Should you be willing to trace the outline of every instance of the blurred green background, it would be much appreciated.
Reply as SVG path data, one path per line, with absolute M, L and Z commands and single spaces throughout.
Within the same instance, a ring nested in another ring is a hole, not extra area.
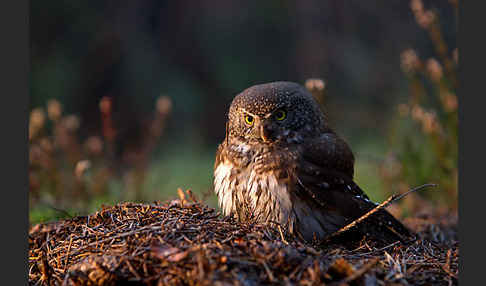
M 92 212 L 101 206 L 127 200 L 149 202 L 177 197 L 177 188 L 189 189 L 213 207 L 217 199 L 212 192 L 212 174 L 215 150 L 224 137 L 226 113 L 233 97 L 247 87 L 261 83 L 282 80 L 304 83 L 311 77 L 325 80 L 324 107 L 335 130 L 348 141 L 356 155 L 356 180 L 373 200 L 383 200 L 389 195 L 423 183 L 440 183 L 439 191 L 416 196 L 455 209 L 457 202 L 457 106 L 455 74 L 457 70 L 457 1 L 218 1 L 30 1 L 30 29 L 31 73 L 29 143 L 30 219 L 33 223 Z M 415 201 L 404 206 L 409 211 L 424 205 Z

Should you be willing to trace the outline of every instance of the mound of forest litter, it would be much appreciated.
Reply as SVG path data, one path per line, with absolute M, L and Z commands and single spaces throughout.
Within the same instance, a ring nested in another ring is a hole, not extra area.
M 318 246 L 306 244 L 288 237 L 282 232 L 264 225 L 238 223 L 228 217 L 223 217 L 214 209 L 194 200 L 190 202 L 181 196 L 181 199 L 150 204 L 123 203 L 103 209 L 89 216 L 81 216 L 56 222 L 36 225 L 29 229 L 29 284 L 34 285 L 207 285 L 259 285 L 263 284 L 290 285 L 457 285 L 459 252 L 457 237 L 457 215 L 440 213 L 423 215 L 405 220 L 405 224 L 417 233 L 417 239 L 406 245 L 398 242 L 383 246 L 375 246 L 368 239 L 363 239 L 351 246 L 334 242 Z

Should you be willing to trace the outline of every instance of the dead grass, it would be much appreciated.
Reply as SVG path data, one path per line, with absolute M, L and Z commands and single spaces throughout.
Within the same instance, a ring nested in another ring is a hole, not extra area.
M 316 285 L 457 285 L 459 251 L 457 239 L 457 215 L 439 211 L 405 220 L 406 224 L 418 234 L 418 239 L 408 245 L 397 243 L 376 247 L 371 240 L 364 239 L 347 247 L 335 241 L 323 247 L 314 247 L 281 235 L 279 231 L 262 225 L 237 223 L 230 218 L 224 218 L 215 210 L 192 199 L 188 201 L 181 195 L 181 199 L 162 203 L 146 204 L 124 203 L 105 208 L 89 216 L 77 217 L 52 223 L 34 225 L 29 232 L 29 280 L 31 285 L 105 285 L 134 284 L 157 285 L 259 285 L 263 284 Z

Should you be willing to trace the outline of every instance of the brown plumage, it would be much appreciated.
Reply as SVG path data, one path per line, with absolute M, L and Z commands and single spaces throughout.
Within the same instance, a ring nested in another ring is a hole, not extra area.
M 353 181 L 354 167 L 354 156 L 348 145 L 328 126 L 326 118 L 318 104 L 309 92 L 298 84 L 289 82 L 276 82 L 250 87 L 235 97 L 229 110 L 225 140 L 219 145 L 216 155 L 214 174 L 214 185 L 220 207 L 225 215 L 234 215 L 239 221 L 268 222 L 276 222 L 283 226 L 291 233 L 307 241 L 324 238 L 367 212 L 376 206 Z M 361 233 L 387 241 L 411 237 L 409 231 L 386 210 L 380 210 L 358 228 Z

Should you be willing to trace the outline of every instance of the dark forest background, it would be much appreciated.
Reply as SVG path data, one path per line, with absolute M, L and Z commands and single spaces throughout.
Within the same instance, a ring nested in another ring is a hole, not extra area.
M 319 78 L 325 81 L 324 106 L 332 125 L 351 144 L 357 159 L 356 180 L 373 199 L 382 200 L 392 193 L 424 183 L 440 183 L 438 195 L 423 195 L 428 199 L 455 208 L 457 195 L 457 128 L 454 105 L 456 83 L 452 75 L 457 68 L 457 2 L 444 0 L 428 1 L 216 1 L 30 1 L 31 90 L 30 95 L 30 192 L 31 222 L 93 211 L 102 205 L 125 200 L 145 201 L 164 200 L 177 195 L 177 188 L 190 189 L 213 206 L 216 198 L 212 193 L 212 170 L 217 144 L 223 140 L 227 108 L 234 96 L 251 85 L 280 80 L 294 81 L 303 84 L 310 78 Z M 433 29 L 440 31 L 440 39 L 434 34 Z

